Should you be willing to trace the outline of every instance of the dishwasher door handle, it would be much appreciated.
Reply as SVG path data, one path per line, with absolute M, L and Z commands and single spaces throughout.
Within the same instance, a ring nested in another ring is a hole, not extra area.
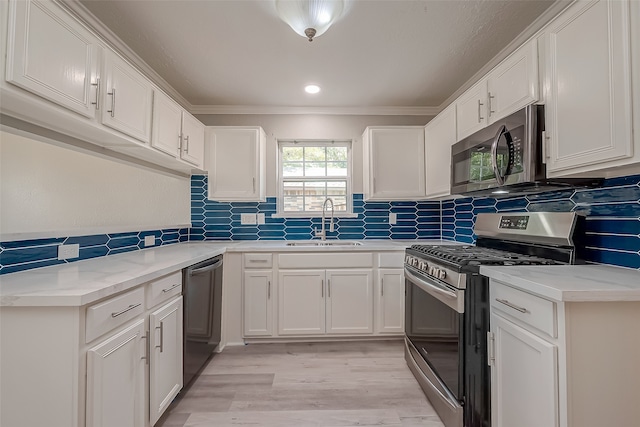
M 193 270 L 188 271 L 190 276 L 191 276 L 204 273 L 213 270 L 222 266 L 223 262 L 222 260 L 219 261 L 214 263 L 210 265 Z

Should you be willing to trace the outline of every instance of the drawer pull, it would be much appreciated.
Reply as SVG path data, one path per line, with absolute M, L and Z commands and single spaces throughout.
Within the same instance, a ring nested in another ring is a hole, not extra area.
M 170 287 L 162 290 L 163 294 L 164 293 L 168 292 L 176 288 L 177 287 L 182 286 L 180 285 L 182 284 L 178 283 Z
M 269 261 L 266 259 L 256 259 L 254 260 L 249 260 L 250 263 L 265 263 Z
M 525 308 L 515 305 L 507 300 L 496 298 L 496 301 L 509 307 L 522 313 L 530 313 L 528 312 L 530 311 Z
M 112 318 L 118 317 L 119 316 L 131 310 L 140 306 L 142 304 L 140 303 L 136 304 L 129 305 L 126 309 L 125 309 L 119 312 L 115 312 L 111 313 Z

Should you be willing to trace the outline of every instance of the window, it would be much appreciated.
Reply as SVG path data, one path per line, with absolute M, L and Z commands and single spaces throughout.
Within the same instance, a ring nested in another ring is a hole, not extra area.
M 315 216 L 321 214 L 324 201 L 328 198 L 333 199 L 335 215 L 352 213 L 351 186 L 351 143 L 347 141 L 279 141 L 279 200 L 278 210 L 279 214 L 285 216 Z

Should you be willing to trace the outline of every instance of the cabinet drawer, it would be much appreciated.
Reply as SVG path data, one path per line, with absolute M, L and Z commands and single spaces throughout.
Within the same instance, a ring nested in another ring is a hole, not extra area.
M 244 268 L 272 268 L 272 253 L 248 253 L 244 255 Z
M 149 283 L 147 286 L 146 307 L 151 308 L 173 297 L 181 294 L 182 290 L 182 272 L 179 271 L 163 277 Z
M 320 254 L 316 253 L 294 254 L 278 254 L 278 264 L 280 268 L 353 268 L 373 267 L 373 253 L 340 253 Z
M 491 280 L 490 291 L 492 309 L 498 310 L 553 337 L 557 337 L 557 324 L 556 303 L 510 287 L 494 280 Z
M 114 329 L 130 320 L 140 316 L 144 310 L 144 286 L 131 291 L 117 296 L 110 299 L 93 305 L 88 307 L 86 313 L 86 320 L 85 341 L 88 343 L 103 334 Z
M 379 268 L 404 268 L 404 254 L 405 256 L 404 250 L 400 252 L 380 253 L 379 256 Z

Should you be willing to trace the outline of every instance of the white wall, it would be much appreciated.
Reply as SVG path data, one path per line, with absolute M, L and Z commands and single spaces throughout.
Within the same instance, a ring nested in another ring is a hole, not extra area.
M 188 178 L 173 176 L 103 158 L 4 132 L 0 132 L 0 232 L 3 240 L 18 240 L 30 238 L 155 229 L 190 225 L 190 182 Z
M 382 125 L 425 125 L 433 116 L 367 116 L 345 115 L 299 115 L 197 115 L 198 119 L 208 126 L 261 126 L 267 134 L 267 160 L 266 165 L 267 187 L 267 196 L 273 197 L 277 195 L 276 171 L 277 153 L 277 139 L 320 139 L 353 140 L 353 192 L 362 194 L 362 134 L 367 126 Z

